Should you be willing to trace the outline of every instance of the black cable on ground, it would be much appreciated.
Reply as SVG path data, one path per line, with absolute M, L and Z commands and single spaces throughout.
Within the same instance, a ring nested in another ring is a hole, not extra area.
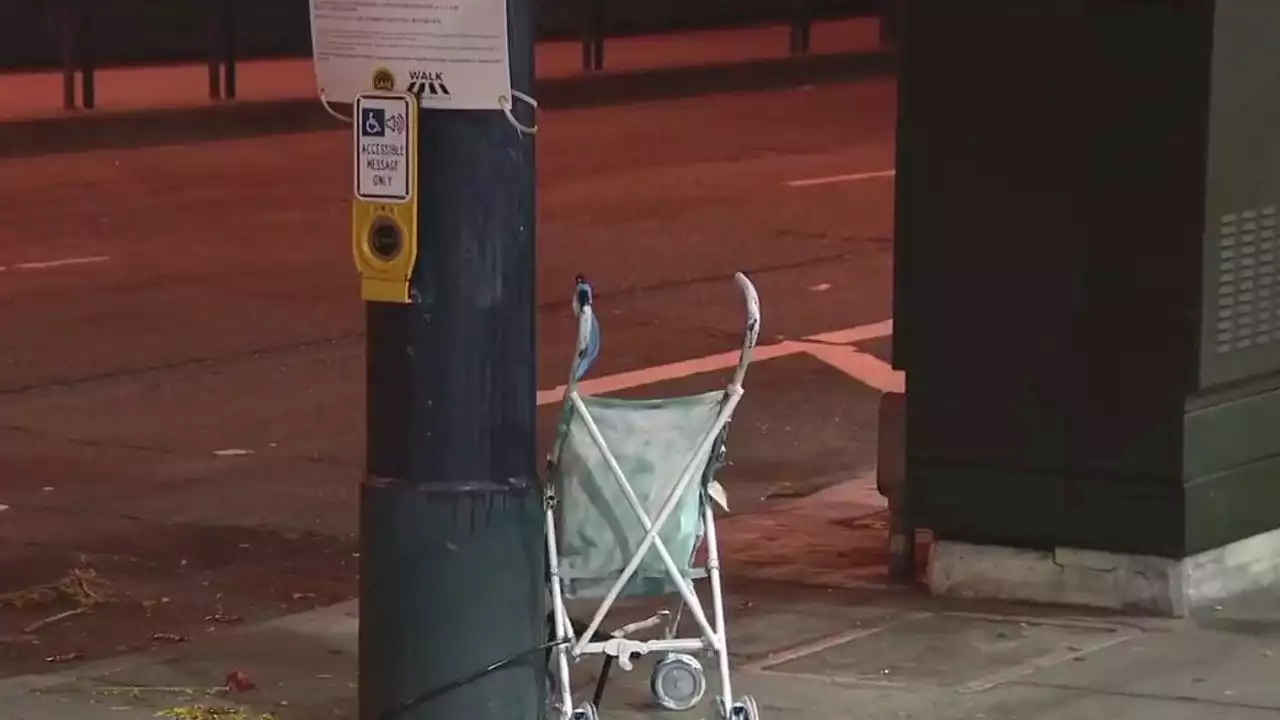
M 391 720 L 416 707 L 440 697 L 538 653 L 543 653 L 558 646 L 569 644 L 569 639 L 550 641 L 498 661 L 469 675 L 426 692 L 406 702 L 379 715 L 377 720 Z
M 593 704 L 598 710 L 602 703 L 604 693 L 614 660 L 614 656 L 606 656 L 603 662 L 601 673 L 597 681 L 596 687 L 593 696 Z

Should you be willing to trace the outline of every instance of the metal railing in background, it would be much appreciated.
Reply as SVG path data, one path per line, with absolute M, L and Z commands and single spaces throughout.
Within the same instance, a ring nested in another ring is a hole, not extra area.
M 584 21 L 581 40 L 582 50 L 582 70 L 588 73 L 602 70 L 604 66 L 604 43 L 606 35 L 606 30 L 604 22 L 604 0 L 583 0 L 587 6 L 582 16 Z
M 83 109 L 90 110 L 96 107 L 96 72 L 98 68 L 93 32 L 93 15 L 88 4 L 95 0 L 58 0 L 56 10 L 61 47 L 63 98 L 63 107 L 67 110 Z M 235 17 L 233 0 L 205 0 L 207 12 L 207 39 L 208 93 L 210 100 L 234 100 L 237 93 L 237 60 L 235 40 Z M 78 72 L 80 79 L 80 96 L 78 104 L 76 94 Z
M 789 44 L 790 52 L 794 55 L 805 54 L 809 52 L 811 47 L 811 34 L 813 19 L 812 9 L 808 0 L 791 0 L 791 6 L 792 14 L 790 28 Z
M 583 0 L 582 16 L 583 20 L 581 42 L 583 71 L 588 73 L 604 70 L 604 49 L 607 32 L 605 22 L 605 0 Z M 789 49 L 792 55 L 801 55 L 809 53 L 812 47 L 812 25 L 820 18 L 812 0 L 789 0 Z M 875 3 L 853 3 L 854 8 L 861 4 L 866 7 L 859 14 L 879 14 L 886 19 L 895 13 L 896 0 L 875 0 Z M 882 40 L 891 41 L 894 37 L 890 22 L 885 22 L 886 28 L 882 33 Z
M 103 53 L 95 38 L 95 11 L 101 12 L 112 0 L 40 0 L 53 9 L 58 29 L 64 109 L 93 109 L 96 105 L 95 74 L 101 64 L 118 65 Z M 193 4 L 184 6 L 193 14 L 204 13 L 204 48 L 197 38 L 187 38 L 182 46 L 182 57 L 151 57 L 152 62 L 190 61 L 203 54 L 208 68 L 208 95 L 211 101 L 232 100 L 237 97 L 237 64 L 241 57 L 237 47 L 238 23 L 253 23 L 237 11 L 237 3 L 245 0 L 190 0 Z M 883 15 L 882 39 L 892 41 L 895 10 L 903 0 L 782 0 L 771 10 L 748 12 L 749 22 L 789 22 L 789 51 L 793 56 L 811 53 L 813 23 L 826 18 Z M 583 73 L 596 73 L 605 69 L 605 40 L 623 34 L 610 34 L 606 3 L 617 4 L 626 0 L 570 0 L 579 19 L 577 32 L 581 43 Z M 302 56 L 294 21 L 284 31 L 286 49 L 273 56 Z M 14 67 L 0 44 L 0 70 Z M 703 29 L 738 26 L 741 21 L 698 25 Z M 691 29 L 674 21 L 675 28 L 665 32 L 679 32 Z M 304 8 L 306 0 L 287 0 Z M 77 74 L 79 78 L 80 98 L 76 100 Z M 18 66 L 30 65 L 31 61 L 19 59 Z M 241 4 L 242 12 L 258 9 Z M 649 25 L 664 25 L 650 17 Z M 120 15 L 109 18 L 119 25 Z M 665 33 L 647 28 L 640 32 Z M 251 50 L 249 56 L 260 56 Z M 120 38 L 112 38 L 118 46 Z
M 77 70 L 83 79 L 81 86 L 84 108 L 94 108 L 95 98 L 94 68 L 91 52 L 92 44 L 85 39 L 91 36 L 90 17 L 82 0 L 61 0 L 57 8 L 57 14 L 60 31 L 62 67 L 63 102 L 65 109 L 72 110 L 76 108 L 76 76 Z
M 235 20 L 233 0 L 209 0 L 208 38 L 209 48 L 208 64 L 209 100 L 236 99 L 236 85 Z

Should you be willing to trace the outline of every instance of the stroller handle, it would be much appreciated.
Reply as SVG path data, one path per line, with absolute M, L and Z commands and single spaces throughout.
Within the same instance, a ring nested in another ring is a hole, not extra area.
M 740 359 L 736 369 L 733 382 L 734 386 L 741 387 L 747 368 L 750 363 L 752 352 L 758 342 L 761 320 L 761 312 L 759 296 L 755 286 L 745 274 L 739 272 L 733 277 L 744 296 L 747 319 L 746 326 Z
M 571 364 L 567 387 L 573 390 L 595 359 L 593 351 L 599 352 L 598 330 L 595 326 L 594 309 L 594 292 L 584 276 L 580 274 L 575 277 L 575 290 L 573 300 L 573 307 L 578 319 L 577 338 L 573 360 Z M 596 348 L 592 347 L 593 333 L 596 337 Z
M 598 335 L 598 330 L 595 326 L 593 292 L 584 277 L 580 275 L 575 278 L 577 287 L 574 298 L 574 308 L 578 318 L 577 340 L 567 388 L 573 389 L 594 359 L 594 352 L 598 352 L 598 338 L 594 338 L 597 346 L 593 348 L 593 335 Z M 754 350 L 758 342 L 761 324 L 761 311 L 759 295 L 754 285 L 745 274 L 739 272 L 734 275 L 735 282 L 743 294 L 747 319 L 740 358 L 736 368 L 732 385 L 741 387 Z

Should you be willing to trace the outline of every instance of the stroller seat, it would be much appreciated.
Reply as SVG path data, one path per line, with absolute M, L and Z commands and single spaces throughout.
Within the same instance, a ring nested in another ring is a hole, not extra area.
M 581 414 L 571 410 L 568 415 L 557 474 L 561 529 L 560 574 L 567 599 L 603 598 L 642 543 L 646 530 L 627 500 Z M 591 397 L 582 400 L 611 453 L 651 521 L 657 516 L 687 464 L 707 468 L 712 452 L 699 447 L 716 422 L 724 393 L 717 391 L 692 396 L 650 400 L 625 400 Z M 693 566 L 693 557 L 703 537 L 701 483 L 690 483 L 684 490 L 658 536 L 679 566 L 685 581 L 705 577 L 705 569 Z M 651 547 L 620 594 L 624 596 L 661 596 L 679 592 L 657 552 Z

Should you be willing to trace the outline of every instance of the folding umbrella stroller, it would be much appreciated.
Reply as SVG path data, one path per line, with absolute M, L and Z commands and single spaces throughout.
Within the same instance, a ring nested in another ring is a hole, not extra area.
M 560 720 L 597 720 L 595 701 L 573 707 L 569 665 L 589 655 L 600 655 L 630 672 L 633 658 L 658 652 L 649 687 L 660 706 L 674 711 L 693 708 L 706 691 L 706 676 L 695 654 L 715 656 L 721 681 L 716 707 L 724 720 L 760 720 L 757 705 L 749 695 L 733 700 L 727 650 L 724 607 L 713 505 L 728 509 L 723 489 L 713 475 L 725 460 L 727 427 L 743 394 L 742 383 L 760 332 L 759 296 L 746 275 L 734 276 L 746 299 L 747 327 L 735 374 L 726 389 L 684 397 L 632 400 L 585 396 L 578 386 L 601 346 L 590 286 L 580 277 L 573 305 L 579 321 L 577 347 L 565 393 L 564 411 L 555 445 L 548 459 L 547 539 L 555 648 L 552 656 Z M 620 597 L 679 595 L 680 604 L 675 614 L 665 611 L 604 636 L 599 632 L 605 617 Z M 600 600 L 586 629 L 577 634 L 564 606 L 566 599 Z M 680 615 L 687 609 L 699 630 L 697 637 L 678 637 Z M 693 581 L 709 578 L 711 600 L 710 617 L 699 599 Z M 666 624 L 662 638 L 645 641 L 631 638 L 632 633 Z M 695 554 L 705 541 L 706 567 L 695 567 Z

